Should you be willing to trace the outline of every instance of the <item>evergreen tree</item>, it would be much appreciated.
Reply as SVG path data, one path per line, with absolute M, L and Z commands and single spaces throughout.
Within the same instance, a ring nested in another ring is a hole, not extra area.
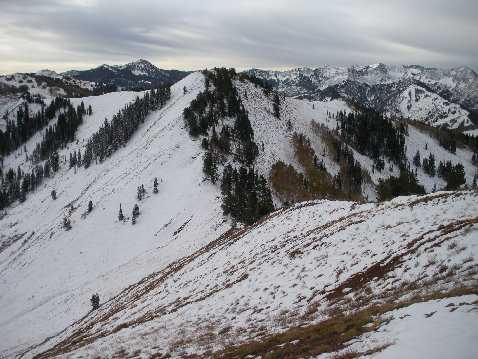
M 93 202 L 90 200 L 88 204 L 88 213 L 90 213 L 92 211 L 93 207 Z
M 380 179 L 377 187 L 378 201 L 384 201 L 389 200 L 395 197 L 403 195 L 420 194 L 426 194 L 424 187 L 419 184 L 413 172 L 402 172 L 399 177 L 395 177 L 391 176 L 390 178 L 386 180 Z
M 217 173 L 217 165 L 214 157 L 211 151 L 207 151 L 204 158 L 203 163 L 203 171 L 208 179 L 209 179 L 214 183 L 216 182 L 218 174 Z
M 119 221 L 123 221 L 124 220 L 124 216 L 122 211 L 121 202 L 120 205 L 119 213 L 118 217 Z
M 453 166 L 453 167 L 448 177 L 446 189 L 450 190 L 454 190 L 459 188 L 462 185 L 466 183 L 464 167 L 461 163 L 456 164 L 458 165 Z
M 53 200 L 56 200 L 57 197 L 56 190 L 52 190 L 51 192 L 51 196 Z
M 421 167 L 421 163 L 420 154 L 418 150 L 417 151 L 413 159 L 413 163 L 414 163 L 416 167 Z
M 156 193 L 154 194 L 158 193 L 158 181 L 156 177 L 154 178 L 153 187 L 153 193 Z
M 63 221 L 63 225 L 64 229 L 68 231 L 69 230 L 72 228 L 71 223 L 69 218 L 65 217 L 64 217 Z
M 96 294 L 93 294 L 90 300 L 90 303 L 92 307 L 92 310 L 97 310 L 99 307 L 100 299 L 99 301 L 99 296 L 96 292 Z
M 278 94 L 277 91 L 274 95 L 273 107 L 274 115 L 275 117 L 280 118 L 280 99 Z
M 135 205 L 132 212 L 132 224 L 134 225 L 136 223 L 136 219 L 139 215 L 140 214 L 139 209 L 139 207 L 136 203 Z

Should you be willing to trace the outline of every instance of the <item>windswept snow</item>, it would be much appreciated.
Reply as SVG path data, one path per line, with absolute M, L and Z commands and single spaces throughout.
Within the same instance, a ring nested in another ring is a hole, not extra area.
M 446 359 L 450 358 L 471 359 L 476 358 L 476 344 L 478 340 L 478 332 L 476 325 L 478 318 L 478 295 L 469 295 L 468 296 L 454 297 L 415 304 L 385 314 L 387 323 L 382 325 L 378 331 L 365 334 L 355 340 L 339 353 L 323 354 L 315 359 L 321 359 L 334 358 L 338 355 L 345 355 L 349 353 L 363 353 L 384 346 L 388 347 L 370 356 L 361 356 L 361 358 L 391 359 L 400 358 L 420 359 L 429 358 Z

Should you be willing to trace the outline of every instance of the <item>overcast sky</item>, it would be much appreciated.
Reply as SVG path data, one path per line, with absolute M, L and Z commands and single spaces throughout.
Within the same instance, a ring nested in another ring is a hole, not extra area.
M 144 58 L 161 68 L 189 70 L 216 67 L 286 69 L 298 67 L 340 66 L 372 64 L 380 62 L 391 65 L 418 64 L 429 67 L 450 68 L 464 65 L 478 71 L 478 0 L 326 0 L 240 0 L 166 0 L 107 1 L 95 0 L 0 0 L 0 73 L 33 72 L 47 68 L 58 72 L 70 69 L 87 69 L 103 64 L 122 64 Z

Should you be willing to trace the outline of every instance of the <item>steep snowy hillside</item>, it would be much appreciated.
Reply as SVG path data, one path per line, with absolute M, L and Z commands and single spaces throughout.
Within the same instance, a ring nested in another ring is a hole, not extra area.
M 477 192 L 445 193 L 424 197 L 401 198 L 381 205 L 323 201 L 305 203 L 277 212 L 252 227 L 221 236 L 198 251 L 147 277 L 117 295 L 94 312 L 90 313 L 58 335 L 26 352 L 26 356 L 42 353 L 42 357 L 62 356 L 105 357 L 137 355 L 146 356 L 171 354 L 176 357 L 220 350 L 253 339 L 261 342 L 250 349 L 227 349 L 225 357 L 279 353 L 286 353 L 296 347 L 306 355 L 337 349 L 325 343 L 312 348 L 308 346 L 311 338 L 296 331 L 276 337 L 275 341 L 261 340 L 264 336 L 302 326 L 319 326 L 339 313 L 348 316 L 352 327 L 353 314 L 369 307 L 379 308 L 374 324 L 366 326 L 372 319 L 366 320 L 356 329 L 358 333 L 379 328 L 389 315 L 386 310 L 425 301 L 429 298 L 473 293 L 476 283 L 477 229 Z M 449 338 L 447 342 L 460 357 L 459 341 Z M 465 316 L 476 321 L 476 310 Z M 478 296 L 474 295 L 466 301 L 476 301 Z M 462 302 L 458 296 L 449 301 Z
M 70 99 L 73 105 L 91 106 L 93 113 L 85 116 L 73 142 L 59 149 L 60 169 L 27 194 L 25 202 L 15 201 L 0 217 L 0 357 L 140 357 L 214 353 L 227 358 L 235 352 L 265 357 L 268 351 L 298 349 L 306 356 L 322 354 L 308 349 L 307 339 L 296 332 L 297 326 L 317 328 L 342 313 L 347 321 L 362 310 L 372 317 L 341 337 L 342 344 L 333 347 L 315 343 L 312 348 L 343 349 L 346 339 L 357 339 L 359 334 L 371 332 L 371 342 L 390 311 L 435 298 L 468 296 L 476 301 L 477 216 L 477 191 L 439 192 L 421 197 L 400 197 L 388 203 L 364 203 L 323 200 L 303 202 L 284 209 L 278 195 L 274 202 L 279 209 L 248 227 L 223 214 L 220 183 L 207 180 L 203 170 L 206 151 L 201 136 L 194 140 L 188 133 L 184 111 L 208 85 L 204 73 L 193 73 L 171 87 L 171 97 L 161 109 L 153 110 L 126 144 L 101 162 L 69 169 L 68 158 L 73 151 L 85 151 L 89 138 L 119 111 L 143 93 L 123 91 L 99 96 Z M 272 166 L 280 160 L 292 165 L 299 173 L 305 171 L 294 149 L 294 132 L 303 134 L 332 176 L 343 170 L 333 157 L 323 134 L 337 129 L 337 112 L 354 112 L 346 101 L 307 101 L 268 94 L 260 87 L 235 77 L 233 84 L 250 122 L 259 151 L 253 168 L 268 179 Z M 468 148 L 457 148 L 455 155 L 442 148 L 429 134 L 410 125 L 405 140 L 409 163 L 418 150 L 425 157 L 432 152 L 439 161 L 463 162 L 469 186 L 476 171 Z M 372 171 L 374 160 L 352 149 L 355 159 L 370 173 L 362 187 L 362 198 L 375 199 L 377 181 L 399 173 L 397 166 L 385 157 L 385 169 Z M 39 131 L 20 148 L 4 158 L 4 169 L 32 171 L 31 162 L 26 160 L 43 136 Z M 410 165 L 428 191 L 444 188 L 445 181 Z M 233 347 L 256 339 L 273 345 L 252 351 Z M 100 307 L 92 312 L 90 300 L 96 292 L 100 297 Z M 141 212 L 134 225 L 131 220 L 135 203 Z M 228 116 L 217 120 L 222 125 L 234 125 Z M 280 331 L 291 340 L 269 338 Z M 144 186 L 146 194 L 138 200 L 138 188 Z M 153 179 L 157 178 L 159 193 L 153 193 Z M 71 224 L 71 230 L 63 225 L 66 217 Z M 120 207 L 127 219 L 119 220 Z M 227 160 L 238 167 L 232 155 Z M 476 319 L 476 311 L 465 317 Z M 218 164 L 221 173 L 227 162 Z
M 203 75 L 195 74 L 173 88 L 171 100 L 163 109 L 151 114 L 127 147 L 119 151 L 101 165 L 92 165 L 88 169 L 68 170 L 67 165 L 62 164 L 60 171 L 41 188 L 28 196 L 27 201 L 9 208 L 1 222 L 2 244 L 1 258 L 2 294 L 1 324 L 2 350 L 32 344 L 62 329 L 88 312 L 91 293 L 99 292 L 101 301 L 106 301 L 115 293 L 145 276 L 192 252 L 229 228 L 223 221 L 218 188 L 207 182 L 203 183 L 201 150 L 187 135 L 183 128 L 182 111 L 203 87 Z M 94 115 L 86 119 L 77 136 L 79 142 L 60 152 L 61 159 L 75 148 L 83 146 L 86 139 L 99 128 L 105 117 L 110 117 L 125 103 L 132 100 L 137 94 L 124 92 L 82 99 L 86 105 L 92 104 Z M 141 215 L 134 226 L 129 222 L 118 222 L 118 213 L 120 205 L 128 219 L 135 203 L 139 203 Z M 4 161 L 16 168 L 26 157 L 13 154 Z M 137 188 L 143 184 L 147 190 L 146 198 L 139 202 L 136 198 Z M 63 217 L 69 217 L 73 228 L 66 232 L 62 226 Z M 160 181 L 158 195 L 152 192 L 153 180 L 156 176 Z M 89 200 L 94 202 L 94 210 L 85 216 Z M 27 151 L 33 148 L 36 138 L 27 143 Z M 57 199 L 53 201 L 50 195 L 51 190 L 56 189 Z M 190 89 L 187 95 L 182 94 L 184 85 Z M 133 266 L 126 269 L 122 267 L 128 262 Z M 107 274 L 114 270 L 113 278 Z
M 292 135 L 296 132 L 306 135 L 311 140 L 311 146 L 324 162 L 327 169 L 333 176 L 341 170 L 339 164 L 333 160 L 329 149 L 323 140 L 322 135 L 317 129 L 317 125 L 321 125 L 331 130 L 335 130 L 338 125 L 335 115 L 340 111 L 347 113 L 353 111 L 344 100 L 320 101 L 306 101 L 285 97 L 281 98 L 280 112 L 280 120 L 274 116 L 272 96 L 264 96 L 262 89 L 248 82 L 235 81 L 238 91 L 249 114 L 256 141 L 261 149 L 256 166 L 267 177 L 273 164 L 278 161 L 283 161 L 292 165 L 299 171 L 304 171 L 294 155 Z M 472 164 L 472 152 L 468 149 L 457 149 L 454 155 L 439 145 L 438 141 L 413 126 L 409 125 L 406 139 L 406 155 L 421 184 L 425 186 L 426 192 L 430 192 L 435 188 L 445 188 L 446 182 L 443 178 L 427 175 L 422 167 L 418 167 L 413 164 L 413 158 L 418 151 L 425 157 L 432 153 L 435 157 L 437 164 L 441 161 L 450 161 L 454 164 L 460 163 L 464 165 L 467 184 L 471 185 L 478 168 Z M 377 171 L 372 172 L 373 160 L 353 150 L 355 157 L 367 171 L 371 182 L 366 182 L 363 187 L 363 195 L 370 200 L 376 200 L 376 194 L 373 187 L 381 179 L 399 175 L 399 168 L 391 161 L 385 159 L 385 170 L 381 172 Z
M 300 98 L 317 99 L 348 97 L 364 105 L 373 107 L 380 111 L 388 112 L 401 117 L 410 117 L 415 120 L 426 122 L 437 126 L 446 125 L 452 128 L 467 126 L 471 124 L 471 117 L 468 111 L 475 111 L 478 107 L 478 76 L 470 69 L 463 67 L 457 69 L 445 70 L 425 68 L 420 66 L 387 66 L 382 64 L 367 66 L 354 66 L 347 68 L 342 68 L 326 66 L 315 69 L 302 68 L 283 72 L 275 71 L 268 71 L 253 69 L 246 72 L 268 81 L 279 91 L 287 95 Z M 412 90 L 423 94 L 404 103 Z

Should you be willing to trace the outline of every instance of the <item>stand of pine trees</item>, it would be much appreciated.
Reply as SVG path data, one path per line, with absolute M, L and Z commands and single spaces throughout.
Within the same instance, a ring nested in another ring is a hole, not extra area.
M 212 71 L 205 71 L 206 83 L 206 90 L 200 93 L 183 112 L 183 117 L 191 137 L 196 138 L 203 136 L 201 144 L 207 151 L 204 157 L 203 171 L 207 178 L 214 183 L 219 179 L 219 165 L 225 165 L 227 156 L 232 156 L 233 160 L 239 163 L 239 169 L 233 168 L 230 164 L 225 166 L 221 182 L 221 187 L 223 195 L 223 210 L 225 215 L 229 214 L 237 220 L 252 224 L 262 216 L 274 210 L 271 193 L 265 178 L 257 174 L 252 167 L 259 152 L 258 147 L 254 140 L 254 134 L 247 112 L 244 107 L 233 83 L 234 79 L 247 80 L 246 76 L 238 77 L 234 69 L 217 68 Z M 265 86 L 265 91 L 269 91 L 273 88 L 265 85 L 262 81 L 257 81 L 256 85 Z M 232 128 L 224 123 L 224 119 L 233 119 Z M 220 128 L 219 135 L 216 128 Z
M 221 185 L 221 189 L 223 196 L 223 203 L 222 207 L 225 215 L 230 214 L 232 217 L 248 224 L 252 224 L 260 218 L 274 210 L 271 193 L 264 176 L 260 175 L 252 168 L 248 168 L 241 166 L 238 170 L 229 165 L 224 168 Z
M 440 161 L 437 172 L 438 176 L 446 180 L 447 184 L 446 189 L 453 190 L 457 189 L 461 185 L 466 183 L 464 167 L 460 162 L 456 165 L 452 165 L 452 161 Z
M 30 117 L 28 105 L 28 101 L 18 108 L 16 115 L 16 121 L 6 119 L 6 127 L 5 131 L 0 130 L 0 155 L 7 155 L 17 149 L 29 139 L 38 131 L 42 129 L 54 118 L 57 111 L 70 105 L 70 100 L 60 97 L 56 97 L 47 107 L 42 104 L 42 109 Z
M 401 123 L 396 127 L 391 120 L 383 117 L 384 116 L 373 109 L 357 106 L 357 112 L 346 114 L 342 111 L 337 114 L 337 119 L 340 125 L 340 133 L 345 142 L 360 153 L 369 156 L 377 162 L 380 158 L 385 156 L 392 160 L 398 165 L 404 166 L 406 160 L 405 147 L 405 135 L 407 132 L 407 128 L 405 124 Z
M 228 69 L 223 68 L 212 71 L 205 71 L 206 81 L 206 90 L 200 93 L 182 113 L 190 134 L 194 139 L 201 135 L 207 138 L 212 128 L 212 134 L 210 139 L 206 141 L 208 150 L 217 162 L 218 159 L 221 154 L 229 155 L 231 148 L 231 142 L 235 144 L 233 154 L 236 160 L 243 164 L 251 166 L 258 154 L 258 148 L 254 140 L 254 136 L 247 112 L 242 104 L 236 89 L 232 81 L 238 77 L 234 69 Z M 225 118 L 233 118 L 234 122 L 233 129 L 226 125 L 222 126 L 220 133 L 220 137 L 216 134 L 216 127 L 220 126 L 219 121 Z M 211 166 L 207 166 L 206 170 L 208 170 L 214 165 L 212 162 Z M 214 86 L 214 90 L 210 88 L 211 81 Z
M 421 194 L 425 194 L 426 192 L 423 186 L 421 186 L 415 176 L 412 172 L 402 171 L 399 177 L 392 176 L 385 180 L 380 179 L 377 188 L 378 201 L 386 201 L 398 196 L 404 195 Z
M 344 180 L 348 182 L 350 191 L 356 193 L 361 193 L 361 186 L 363 181 L 362 170 L 361 166 L 359 162 L 355 160 L 352 149 L 351 151 L 346 144 L 335 138 L 332 143 L 336 154 L 335 159 L 337 162 L 343 164 L 343 166 L 341 165 L 345 170 L 345 176 Z M 342 181 L 339 176 L 334 178 L 334 184 L 337 188 L 342 189 Z
M 164 85 L 145 93 L 142 98 L 137 97 L 136 100 L 114 115 L 111 121 L 105 120 L 103 126 L 89 138 L 83 156 L 79 153 L 80 160 L 78 165 L 82 165 L 87 169 L 93 160 L 97 159 L 101 162 L 126 143 L 144 121 L 146 117 L 150 112 L 162 107 L 170 98 L 170 85 Z M 71 154 L 74 162 L 75 153 Z
M 75 109 L 68 101 L 65 111 L 59 114 L 57 123 L 55 125 L 51 126 L 44 132 L 42 141 L 38 143 L 30 158 L 34 164 L 46 159 L 53 153 L 67 144 L 74 141 L 76 132 L 78 128 L 83 122 L 83 116 L 87 113 L 83 102 Z
M 44 178 L 48 178 L 59 169 L 59 157 L 57 152 L 53 152 L 50 156 L 44 164 L 45 165 L 36 165 L 30 173 L 24 173 L 19 167 L 16 172 L 10 168 L 2 178 L 0 190 L 0 209 L 5 208 L 15 201 L 18 200 L 25 201 L 28 192 L 32 191 L 41 184 Z
M 24 173 L 19 167 L 16 172 L 10 168 L 4 176 L 2 172 L 2 179 L 0 191 L 0 210 L 17 200 L 24 201 L 28 192 L 32 191 L 41 184 L 44 178 L 50 177 L 53 173 L 58 171 L 60 163 L 57 151 L 68 143 L 74 140 L 76 131 L 79 126 L 82 122 L 86 110 L 83 102 L 75 109 L 68 99 L 57 97 L 50 105 L 40 111 L 33 119 L 28 116 L 28 109 L 27 105 L 17 111 L 17 126 L 14 126 L 11 121 L 6 132 L 8 139 L 17 138 L 18 142 L 13 141 L 8 144 L 8 148 L 13 149 L 16 145 L 21 144 L 32 136 L 34 132 L 48 124 L 48 121 L 54 118 L 57 110 L 62 109 L 64 111 L 59 114 L 57 123 L 53 126 L 49 126 L 44 132 L 42 140 L 31 154 L 30 159 L 34 167 L 30 173 Z M 43 165 L 39 165 L 38 162 L 46 160 Z

